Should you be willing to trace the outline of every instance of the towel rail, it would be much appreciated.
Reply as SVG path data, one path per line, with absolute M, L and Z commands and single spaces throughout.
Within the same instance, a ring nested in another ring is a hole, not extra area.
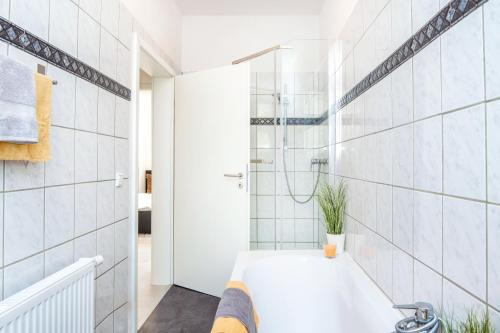
M 37 71 L 39 74 L 46 75 L 46 69 L 44 65 L 38 64 L 37 67 Z M 53 85 L 57 85 L 58 83 L 58 81 L 57 80 L 53 80 L 52 83 Z

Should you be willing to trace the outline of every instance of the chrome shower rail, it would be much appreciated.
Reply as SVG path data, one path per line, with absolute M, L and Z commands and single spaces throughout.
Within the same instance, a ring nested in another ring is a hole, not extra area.
M 234 65 L 249 61 L 256 58 L 271 52 L 282 49 L 292 49 L 292 47 L 284 45 L 278 45 L 274 46 L 250 55 L 236 60 L 231 63 Z

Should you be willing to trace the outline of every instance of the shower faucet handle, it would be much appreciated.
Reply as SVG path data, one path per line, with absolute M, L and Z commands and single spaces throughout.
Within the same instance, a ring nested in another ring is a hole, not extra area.
M 312 158 L 311 161 L 310 168 L 312 172 L 313 170 L 313 166 L 315 165 L 319 165 L 321 167 L 323 165 L 327 165 L 328 163 L 328 159 Z
M 416 322 L 421 323 L 425 323 L 431 320 L 434 316 L 434 311 L 433 307 L 430 303 L 422 302 L 417 302 L 413 304 L 399 305 L 394 305 L 395 310 L 396 309 L 415 310 L 415 318 Z

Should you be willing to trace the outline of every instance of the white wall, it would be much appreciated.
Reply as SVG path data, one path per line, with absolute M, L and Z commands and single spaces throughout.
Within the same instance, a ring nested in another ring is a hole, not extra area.
M 220 66 L 229 65 L 235 60 L 278 44 L 284 44 L 295 39 L 318 39 L 320 33 L 318 16 L 184 16 L 182 20 L 182 72 L 188 72 L 197 71 Z
M 138 138 L 138 165 L 139 171 L 138 175 L 139 179 L 139 184 L 138 193 L 145 193 L 145 170 L 152 170 L 152 89 L 140 89 L 140 96 L 138 118 L 139 131 Z
M 321 38 L 329 39 L 331 40 L 336 39 L 339 35 L 342 29 L 345 25 L 355 6 L 358 0 L 325 0 L 321 11 L 319 24 L 320 28 L 320 34 Z
M 181 48 L 182 38 L 182 18 L 180 10 L 174 0 L 121 0 L 131 12 L 138 23 L 144 28 L 147 33 L 153 40 L 170 59 L 173 63 L 174 67 L 180 68 L 182 47 Z

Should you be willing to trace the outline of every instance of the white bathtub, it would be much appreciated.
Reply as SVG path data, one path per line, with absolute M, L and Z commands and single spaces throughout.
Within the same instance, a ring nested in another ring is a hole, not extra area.
M 356 264 L 346 252 L 334 259 L 326 259 L 322 257 L 322 251 L 263 251 L 241 252 L 238 256 L 232 275 L 232 280 L 242 280 L 249 288 L 255 307 L 261 319 L 259 333 L 382 333 L 393 332 L 395 323 L 402 318 L 400 312 L 392 309 L 392 304 L 388 299 Z

